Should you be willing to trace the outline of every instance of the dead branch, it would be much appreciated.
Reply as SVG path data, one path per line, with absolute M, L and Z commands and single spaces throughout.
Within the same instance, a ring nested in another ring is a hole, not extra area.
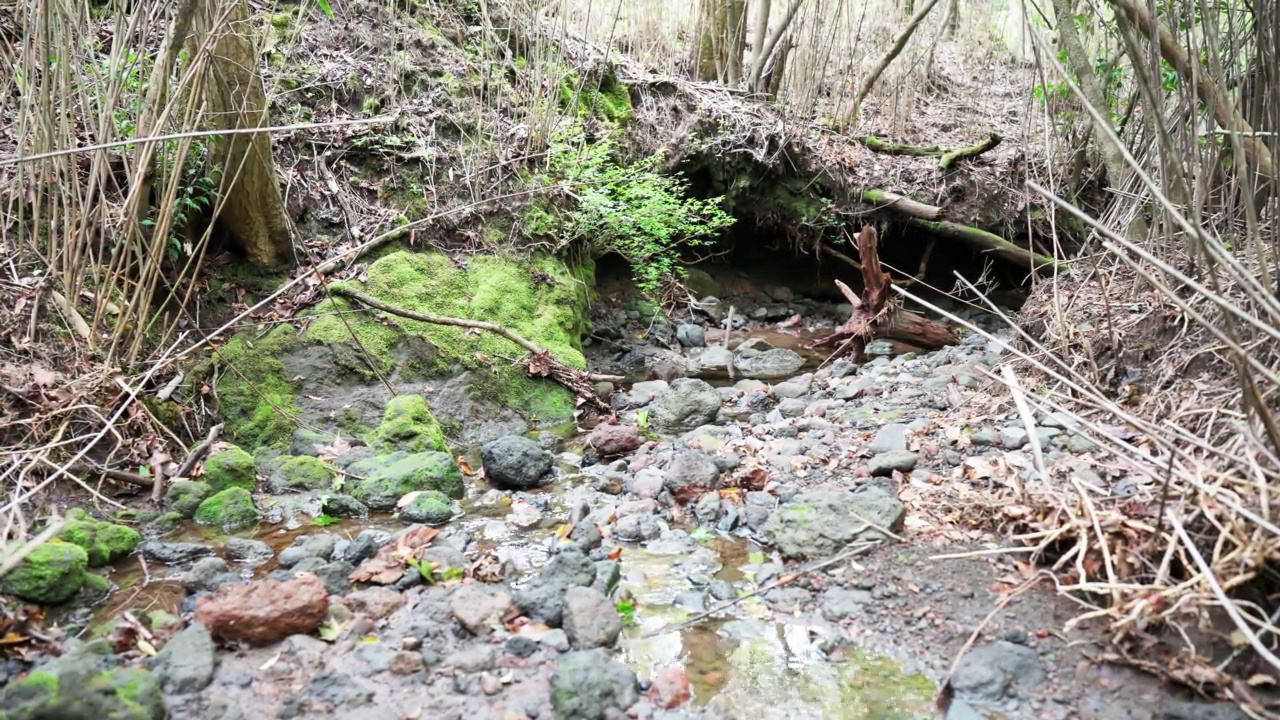
M 924 6 L 912 17 L 889 51 L 881 59 L 868 75 L 861 86 L 850 107 L 846 120 L 851 123 L 857 121 L 860 105 L 884 71 L 900 53 L 919 26 L 936 5 L 939 0 L 928 0 Z
M 948 221 L 930 221 L 913 217 L 908 219 L 908 224 L 939 236 L 963 242 L 1012 264 L 1043 274 L 1050 274 L 1060 267 L 1060 263 L 1054 258 L 1025 249 L 992 233 L 977 228 Z
M 915 157 L 940 157 L 939 168 L 945 171 L 950 169 L 959 160 L 970 159 L 992 150 L 1002 142 L 1002 138 L 997 134 L 993 133 L 985 139 L 971 146 L 951 150 L 947 150 L 935 145 L 914 145 L 894 142 L 873 136 L 858 136 L 857 141 L 869 149 L 879 154 Z
M 599 381 L 617 382 L 625 379 L 617 376 L 589 374 L 566 365 L 555 358 L 546 350 L 504 326 L 484 321 L 430 315 L 392 305 L 343 285 L 336 285 L 329 288 L 331 294 L 347 298 L 378 310 L 409 319 L 432 324 L 478 329 L 494 333 L 525 349 L 529 354 L 519 362 L 530 376 L 548 378 L 563 386 L 582 401 L 606 413 L 611 412 L 609 406 L 596 395 L 592 383 Z
M 155 483 L 153 478 L 143 476 L 139 474 L 127 471 L 110 469 L 90 464 L 76 464 L 68 467 L 66 472 L 84 475 L 95 475 L 119 482 L 142 487 L 153 487 Z
M 1003 140 L 997 133 L 991 133 L 986 139 L 974 145 L 945 153 L 939 163 L 939 168 L 945 171 L 950 169 L 957 161 L 974 158 L 997 147 Z
M 861 191 L 861 199 L 865 202 L 876 205 L 880 209 L 890 209 L 908 216 L 933 221 L 941 220 L 943 216 L 942 208 L 911 199 L 895 193 L 877 189 L 870 189 Z

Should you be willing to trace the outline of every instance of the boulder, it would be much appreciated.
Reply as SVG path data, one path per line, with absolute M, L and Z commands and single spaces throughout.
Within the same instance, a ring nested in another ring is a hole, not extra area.
M 714 422 L 721 404 L 721 396 L 709 383 L 696 379 L 682 378 L 675 381 L 649 405 L 649 424 L 656 432 L 667 434 L 679 434 Z
M 230 532 L 257 524 L 262 520 L 263 515 L 255 506 L 252 497 L 248 491 L 240 487 L 229 487 L 205 499 L 198 507 L 194 516 L 196 523 L 220 528 L 225 532 Z
M 174 480 L 167 484 L 165 492 L 165 500 L 170 508 L 185 518 L 192 518 L 199 504 L 211 494 L 210 486 L 204 482 L 185 480 Z
M 384 510 L 393 508 L 398 500 L 409 492 L 425 490 L 436 490 L 452 498 L 461 498 L 464 491 L 463 477 L 453 458 L 446 453 L 430 451 L 418 453 L 399 452 L 366 458 L 351 464 L 347 469 L 350 474 L 363 478 L 350 488 L 351 495 L 369 509 Z
M 66 601 L 76 595 L 85 583 L 87 574 L 88 553 L 79 545 L 55 540 L 44 542 L 34 547 L 22 560 L 0 579 L 0 592 L 11 595 L 23 600 L 44 605 L 55 605 Z
M 867 526 L 868 522 L 892 532 L 906 511 L 897 498 L 876 486 L 866 486 L 856 493 L 843 490 L 816 489 L 800 493 L 774 511 L 763 527 L 763 533 L 769 537 L 782 555 L 789 558 L 806 559 L 834 554 L 854 541 L 885 539 L 880 531 Z
M 217 664 L 212 634 L 204 625 L 194 623 L 171 638 L 150 662 L 150 666 L 166 691 L 175 694 L 187 694 L 199 692 L 211 683 Z
M 781 348 L 775 348 L 747 357 L 740 352 L 734 359 L 734 367 L 743 376 L 754 379 L 776 379 L 789 377 L 793 375 L 803 367 L 804 361 L 802 357 L 792 350 Z
M 587 444 L 594 449 L 603 457 L 612 457 L 629 454 L 637 450 L 643 442 L 638 430 L 635 426 L 612 423 L 602 423 L 593 428 L 587 438 Z
M 551 677 L 551 702 L 556 720 L 603 720 L 614 712 L 618 718 L 639 699 L 637 678 L 630 669 L 612 658 L 604 647 L 591 650 L 572 651 L 561 656 Z
M 589 587 L 595 579 L 596 565 L 580 550 L 572 545 L 561 549 L 534 578 L 525 585 L 511 590 L 511 598 L 514 604 L 519 607 L 533 620 L 544 623 L 552 627 L 560 627 L 562 622 L 564 595 L 570 587 Z
M 712 371 L 716 372 L 727 371 L 733 363 L 733 353 L 727 349 L 718 345 L 707 347 L 700 353 L 695 358 L 699 371 Z
M 401 519 L 407 522 L 439 526 L 448 523 L 455 514 L 453 501 L 441 492 L 429 490 L 415 493 L 408 503 L 402 506 L 398 511 Z
M 232 487 L 237 487 L 252 491 L 256 485 L 256 471 L 254 459 L 249 453 L 234 445 L 229 445 L 223 449 L 210 455 L 205 462 L 203 468 L 203 481 L 208 484 L 211 492 L 216 493 Z
M 328 489 L 332 486 L 336 473 L 332 466 L 316 457 L 305 455 L 287 457 L 272 474 L 268 484 L 272 492 L 279 493 L 294 491 L 323 490 Z
M 67 511 L 64 525 L 58 536 L 65 542 L 78 545 L 87 552 L 88 567 L 99 567 L 116 561 L 130 554 L 141 541 L 141 535 L 135 530 L 127 526 L 93 519 L 83 510 L 76 508 Z
M 197 598 L 195 612 L 197 620 L 206 626 L 214 636 L 255 646 L 271 644 L 294 634 L 307 634 L 316 630 L 326 619 L 329 606 L 328 593 L 323 582 L 316 575 L 302 574 L 287 583 L 269 579 L 246 585 L 223 585 L 213 593 Z
M 720 470 L 713 457 L 705 453 L 694 451 L 684 451 L 676 454 L 666 469 L 665 476 L 665 485 L 677 502 L 684 503 L 692 502 L 706 493 L 717 489 L 720 474 Z
M 1037 652 L 1029 647 L 1004 641 L 997 642 L 976 647 L 964 656 L 952 675 L 950 683 L 958 699 L 982 702 L 998 702 L 1006 698 L 1012 691 L 1019 690 L 1025 694 L 1044 681 L 1045 674 Z
M 480 450 L 486 478 L 497 487 L 508 489 L 527 489 L 539 486 L 552 469 L 552 454 L 528 437 L 511 435 L 486 443 Z
M 393 398 L 387 403 L 382 421 L 374 432 L 373 447 L 388 452 L 403 451 L 416 453 L 429 451 L 444 452 L 448 450 L 441 427 L 431 412 L 424 398 L 419 395 L 401 395 Z
M 63 720 L 162 720 L 166 715 L 159 678 L 150 671 L 138 668 L 100 670 L 94 656 L 81 652 L 66 655 L 38 667 L 22 679 L 7 683 L 0 692 L 0 716 L 8 720 L 42 720 L 55 718 Z
M 617 640 L 623 626 L 621 617 L 611 601 L 599 591 L 588 587 L 569 587 L 564 596 L 562 624 L 572 646 L 577 649 L 589 649 L 599 647 L 611 647 Z
M 676 332 L 677 340 L 682 347 L 691 348 L 697 348 L 705 346 L 705 333 L 702 326 L 690 323 L 685 323 L 677 326 Z

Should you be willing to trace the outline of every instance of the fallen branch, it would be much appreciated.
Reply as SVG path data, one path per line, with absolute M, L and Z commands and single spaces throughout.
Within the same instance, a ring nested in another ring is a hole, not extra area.
M 908 225 L 928 231 L 936 235 L 964 242 L 996 257 L 1023 268 L 1028 268 L 1040 273 L 1049 274 L 1059 267 L 1059 262 L 1053 258 L 1023 248 L 994 234 L 977 228 L 948 221 L 930 221 L 913 217 L 908 220 Z
M 895 193 L 877 189 L 870 189 L 861 191 L 861 199 L 865 202 L 878 206 L 877 209 L 889 209 L 908 216 L 931 221 L 941 220 L 943 216 L 942 208 L 911 199 Z
M 408 319 L 432 324 L 477 329 L 495 333 L 526 350 L 529 354 L 519 362 L 530 376 L 548 378 L 563 386 L 583 402 L 607 413 L 611 412 L 610 407 L 594 393 L 593 383 L 601 381 L 619 382 L 625 379 L 618 376 L 591 374 L 573 368 L 557 360 L 546 350 L 504 326 L 489 322 L 458 318 L 429 315 L 392 305 L 343 285 L 329 287 L 331 294 L 347 298 L 372 308 Z
M 155 484 L 153 478 L 143 476 L 129 471 L 115 470 L 89 464 L 76 464 L 67 467 L 66 472 L 85 475 L 95 475 L 124 483 L 142 487 L 151 487 Z
M 958 340 L 951 329 L 943 324 L 902 308 L 888 297 L 892 279 L 882 269 L 878 256 L 878 240 L 874 226 L 866 225 L 860 232 L 857 241 L 861 262 L 863 289 L 861 298 L 840 280 L 834 282 L 853 307 L 850 317 L 837 331 L 810 344 L 809 348 L 836 347 L 829 360 L 848 355 L 855 363 L 860 357 L 868 342 L 878 338 L 896 340 L 929 350 L 953 344 Z M 843 256 L 837 251 L 827 250 L 837 257 Z
M 976 157 L 993 149 L 1001 143 L 1003 139 L 997 134 L 993 133 L 980 142 L 970 146 L 951 150 L 947 150 L 935 145 L 926 146 L 897 143 L 872 136 L 861 136 L 856 139 L 870 150 L 879 154 L 916 157 L 940 157 L 939 168 L 947 171 L 958 161 Z
M 1002 142 L 1002 138 L 996 133 L 992 133 L 988 138 L 974 145 L 945 153 L 939 163 L 939 168 L 945 171 L 950 169 L 958 161 L 976 157 L 995 148 Z

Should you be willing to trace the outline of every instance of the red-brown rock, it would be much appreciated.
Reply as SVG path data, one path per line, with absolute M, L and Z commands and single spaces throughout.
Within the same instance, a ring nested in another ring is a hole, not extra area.
M 682 667 L 672 666 L 657 671 L 651 679 L 650 687 L 647 694 L 649 701 L 658 707 L 665 709 L 673 709 L 687 702 L 691 697 L 690 684 L 688 678 Z
M 600 424 L 595 427 L 588 436 L 587 443 L 597 451 L 601 456 L 608 457 L 623 455 L 633 452 L 639 448 L 642 441 L 639 433 L 636 427 L 630 425 L 612 424 Z
M 306 634 L 315 631 L 327 618 L 329 603 L 328 593 L 322 581 L 316 576 L 305 573 L 290 581 L 265 580 L 248 585 L 224 584 L 213 593 L 197 599 L 195 611 L 197 620 L 204 625 L 217 637 L 258 646 L 274 643 L 294 634 Z

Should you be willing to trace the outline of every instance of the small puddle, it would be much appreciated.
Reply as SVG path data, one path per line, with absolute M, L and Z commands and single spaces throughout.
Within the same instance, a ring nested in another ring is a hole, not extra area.
M 789 720 L 801 718 L 856 720 L 911 720 L 929 718 L 935 686 L 926 676 L 911 673 L 889 657 L 860 648 L 851 648 L 842 663 L 829 661 L 820 646 L 830 629 L 796 619 L 775 618 L 758 596 L 742 601 L 721 615 L 685 628 L 680 625 L 697 613 L 679 606 L 679 599 L 693 587 L 686 578 L 689 568 L 678 566 L 688 558 L 630 548 L 623 553 L 623 586 L 637 598 L 636 622 L 625 630 L 620 645 L 624 659 L 642 677 L 651 677 L 660 669 L 679 665 L 689 679 L 694 704 L 720 717 Z M 717 538 L 707 544 L 724 563 L 711 577 L 730 582 L 751 577 L 747 542 Z

